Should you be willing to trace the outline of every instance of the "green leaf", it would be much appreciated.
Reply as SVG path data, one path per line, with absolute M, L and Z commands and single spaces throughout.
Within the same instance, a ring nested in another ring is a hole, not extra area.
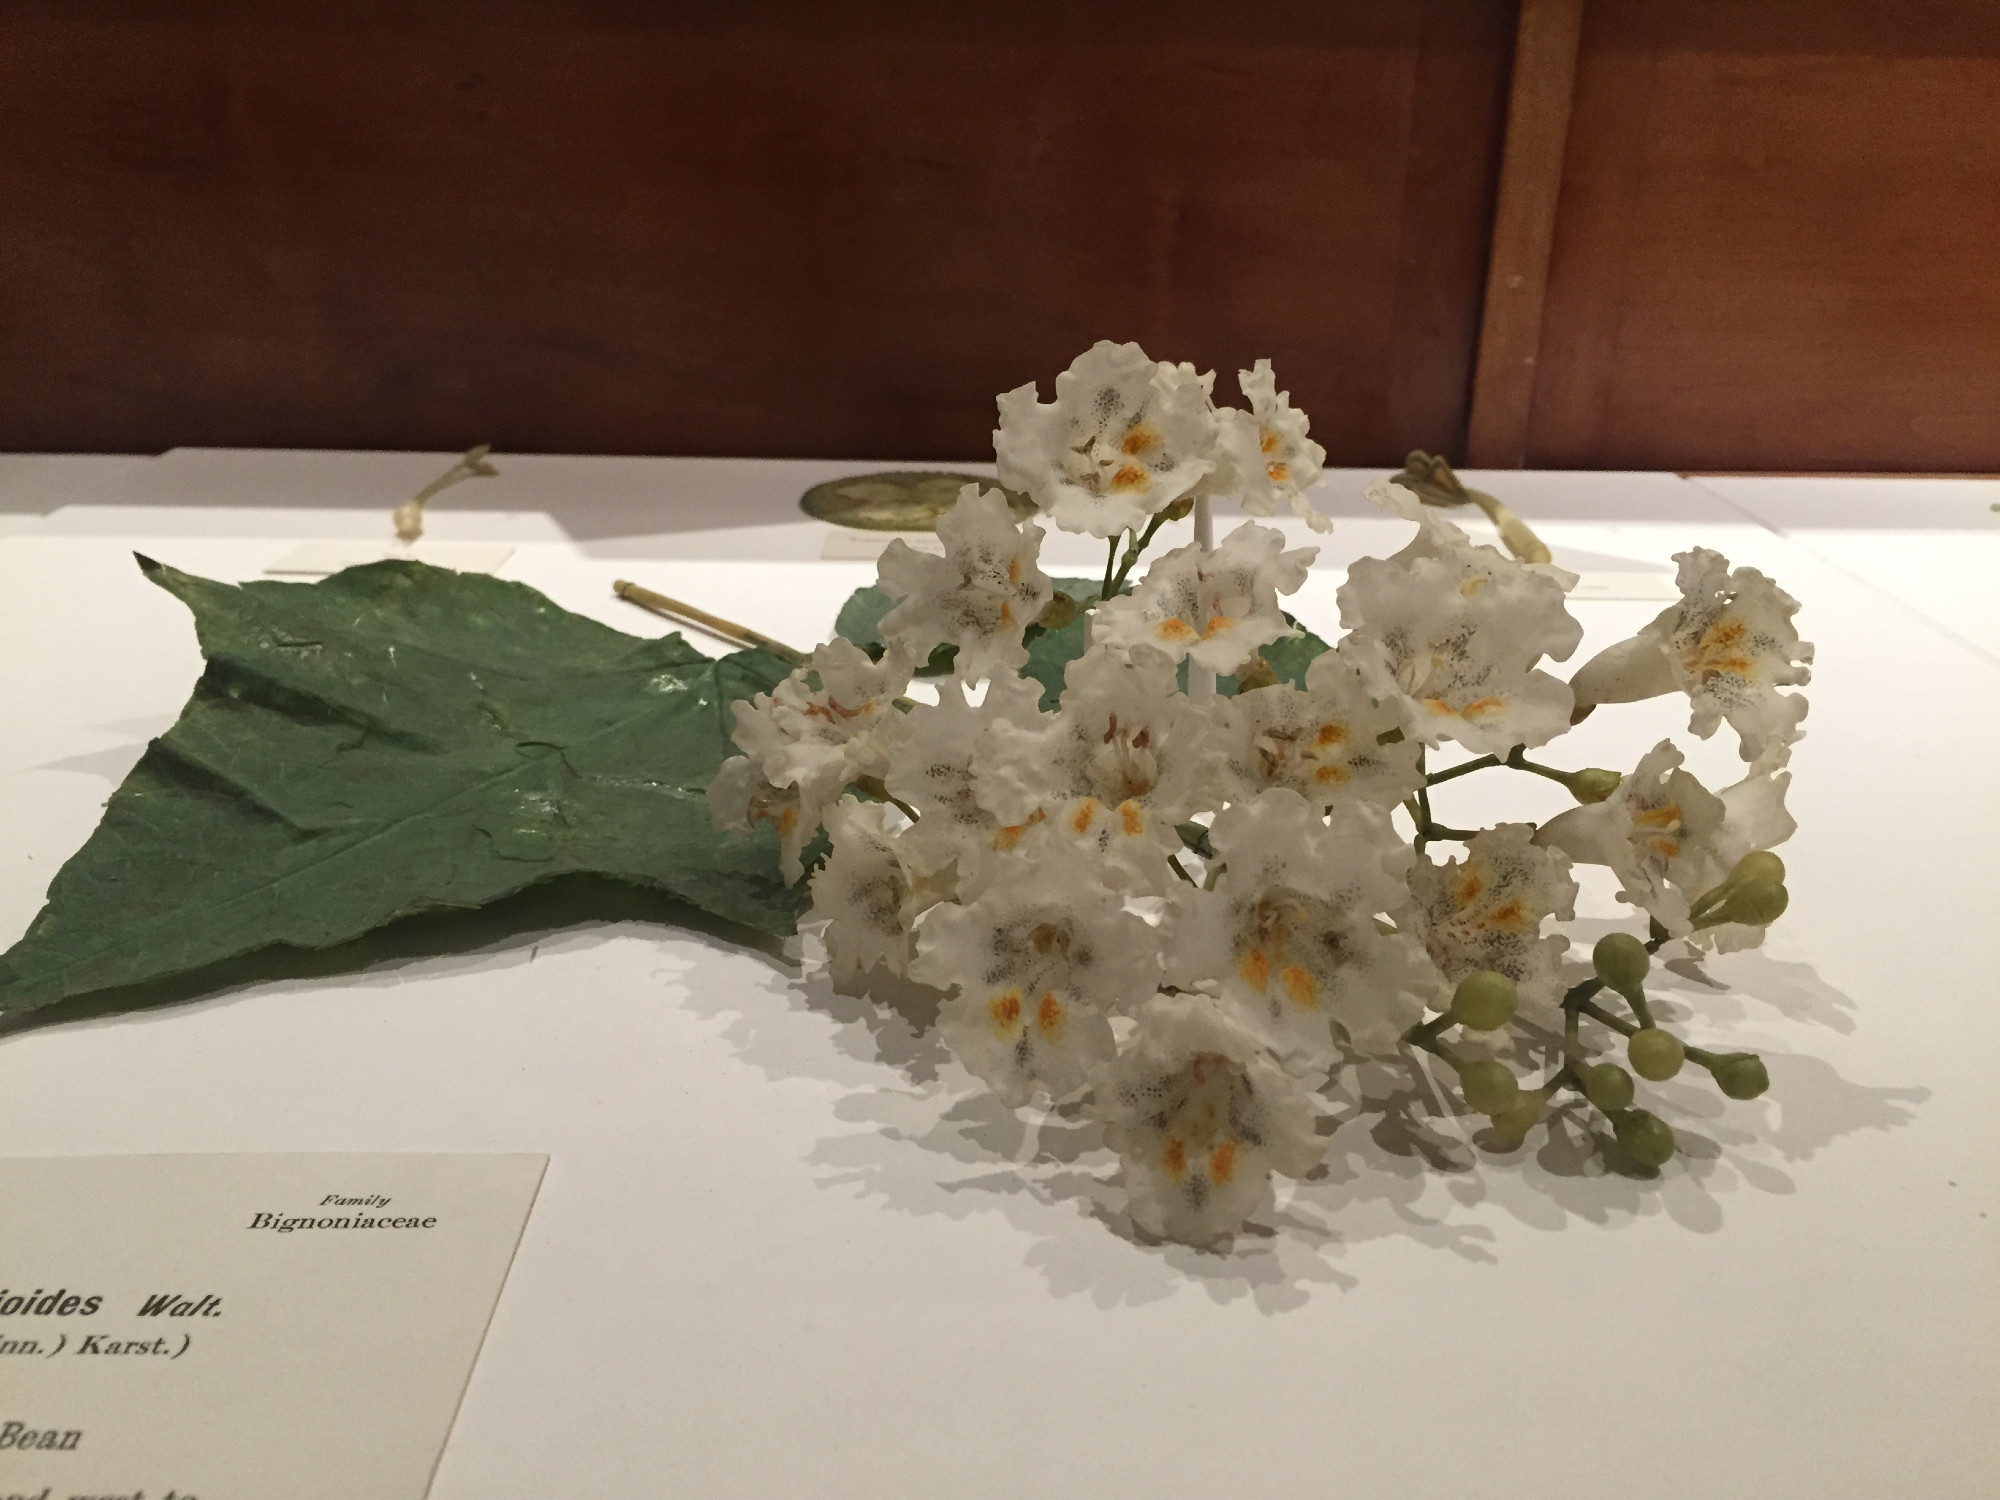
M 666 893 L 727 921 L 771 934 L 791 931 L 800 898 L 778 875 L 774 837 L 713 832 L 703 790 L 730 747 L 728 702 L 771 688 L 787 664 L 755 650 L 709 661 L 676 636 L 642 640 L 568 613 L 525 585 L 397 560 L 351 569 L 316 584 L 257 582 L 233 587 L 139 559 L 148 576 L 191 607 L 207 668 L 177 723 L 154 743 L 108 804 L 101 826 L 53 880 L 45 907 L 0 965 L 0 1014 L 178 977 L 275 946 L 326 950 L 414 913 L 482 907 L 542 883 L 589 875 Z
M 879 628 L 881 620 L 897 603 L 876 585 L 867 585 L 855 590 L 843 604 L 836 618 L 835 634 L 867 649 L 871 656 L 878 658 L 886 646 Z
M 1280 680 L 1296 687 L 1302 687 L 1306 671 L 1314 659 L 1332 648 L 1329 643 L 1302 626 L 1300 635 L 1283 639 L 1260 648 L 1260 654 L 1271 667 Z M 1220 677 L 1218 681 L 1218 692 L 1225 696 L 1234 696 L 1236 689 L 1235 677 Z M 1287 613 L 1286 619 L 1296 625 L 1298 621 Z
M 880 621 L 897 603 L 874 584 L 856 590 L 843 605 L 836 619 L 835 634 L 863 647 L 871 658 L 879 660 L 887 646 L 880 632 Z M 941 644 L 918 670 L 918 676 L 943 675 L 953 671 L 957 647 Z
M 1086 643 L 1089 615 L 1082 608 L 1068 625 L 1056 630 L 1038 631 L 1028 642 L 1029 659 L 1022 673 L 1042 685 L 1041 709 L 1052 712 L 1058 707 L 1067 665 L 1082 654 Z M 1099 598 L 1101 581 L 1075 578 L 1054 578 L 1052 582 L 1056 590 L 1068 594 L 1080 607 L 1092 604 Z

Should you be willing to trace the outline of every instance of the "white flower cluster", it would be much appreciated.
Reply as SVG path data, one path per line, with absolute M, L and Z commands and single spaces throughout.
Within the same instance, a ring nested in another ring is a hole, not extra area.
M 1542 665 L 1567 659 L 1583 634 L 1564 601 L 1574 576 L 1478 544 L 1399 487 L 1379 486 L 1374 498 L 1418 527 L 1401 553 L 1355 564 L 1338 596 L 1345 635 L 1294 679 L 1207 699 L 1181 688 L 1186 663 L 1256 681 L 1259 649 L 1300 634 L 1280 608 L 1313 559 L 1253 522 L 1213 547 L 1168 551 L 1130 589 L 1091 607 L 1053 713 L 1021 670 L 1054 589 L 1038 563 L 1042 529 L 1015 521 L 1002 495 L 969 485 L 941 525 L 942 559 L 890 546 L 879 585 L 897 604 L 881 621 L 881 658 L 835 639 L 771 694 L 735 706 L 739 749 L 709 790 L 719 827 L 774 823 L 792 880 L 821 828 L 831 844 L 810 885 L 836 982 L 853 988 L 890 973 L 943 991 L 938 1028 L 956 1057 L 1011 1107 L 1038 1101 L 1097 1119 L 1122 1160 L 1133 1221 L 1152 1234 L 1207 1244 L 1238 1229 L 1264 1198 L 1272 1175 L 1305 1176 L 1324 1157 L 1324 1088 L 1344 1057 L 1393 1053 L 1467 975 L 1491 970 L 1516 986 L 1524 1019 L 1559 1025 L 1573 859 L 1610 865 L 1631 900 L 1676 937 L 1694 930 L 1694 899 L 1788 832 L 1783 764 L 1805 705 L 1779 689 L 1805 680 L 1790 600 L 1760 575 L 1698 550 L 1682 558 L 1682 602 L 1565 683 Z M 1058 526 L 1108 539 L 1142 532 L 1176 502 L 1230 494 L 1258 515 L 1286 506 L 1325 527 L 1304 497 L 1324 458 L 1262 361 L 1240 377 L 1250 410 L 1217 409 L 1210 376 L 1102 342 L 1056 379 L 1053 404 L 1027 386 L 1000 397 L 999 472 Z M 1449 743 L 1506 764 L 1566 731 L 1581 706 L 1684 690 L 1700 735 L 1728 718 L 1755 764 L 1749 779 L 1716 795 L 1700 787 L 1663 743 L 1603 798 L 1549 819 L 1462 834 L 1430 824 L 1425 756 Z M 903 696 L 916 666 L 945 643 L 958 650 L 935 707 Z M 1725 941 L 1753 940 L 1762 927 L 1723 924 Z M 1455 838 L 1463 854 L 1439 861 L 1428 847 Z

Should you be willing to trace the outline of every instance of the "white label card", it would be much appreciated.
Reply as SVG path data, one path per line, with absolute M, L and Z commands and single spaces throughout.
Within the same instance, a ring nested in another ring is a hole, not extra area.
M 421 1500 L 427 1491 L 547 1163 L 542 1155 L 241 1155 L 0 1159 L 0 1500 L 111 1496 L 124 1500 Z

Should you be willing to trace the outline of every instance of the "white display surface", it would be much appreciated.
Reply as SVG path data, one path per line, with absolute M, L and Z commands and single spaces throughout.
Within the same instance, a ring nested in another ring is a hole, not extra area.
M 1968 643 L 1707 490 L 1669 476 L 1476 475 L 1543 531 L 1561 559 L 1655 568 L 1693 542 L 1765 569 L 1805 603 L 1798 623 L 1820 652 L 1793 792 L 1792 907 L 1764 950 L 1714 965 L 1727 990 L 1668 992 L 1693 1039 L 1767 1056 L 1771 1093 L 1734 1104 L 1693 1078 L 1659 1087 L 1686 1153 L 1651 1183 L 1605 1174 L 1593 1152 L 1558 1145 L 1434 1166 L 1370 1119 L 1341 1125 L 1324 1179 L 1285 1190 L 1227 1257 L 1137 1242 L 1124 1223 L 1112 1156 L 1058 1122 L 1038 1132 L 1007 1114 L 900 1017 L 830 993 L 820 974 L 709 938 L 626 923 L 525 935 L 341 978 L 276 982 L 157 1012 L 0 1037 L 0 1149 L 14 1155 L 154 1151 L 545 1151 L 550 1169 L 434 1486 L 441 1498 L 617 1492 L 695 1496 L 1485 1496 L 1987 1497 L 2000 1488 L 1988 1417 L 2000 1389 L 2000 1009 L 1992 1001 L 2000 795 L 1987 767 L 2000 732 L 2000 666 Z M 171 722 L 200 668 L 188 614 L 131 566 L 134 547 L 191 572 L 253 579 L 285 541 L 368 535 L 450 455 L 172 455 L 133 468 L 0 543 L 0 943 L 16 937 L 148 738 Z M 868 565 L 818 560 L 825 530 L 786 509 L 809 482 L 870 466 L 501 458 L 502 478 L 454 487 L 432 509 L 432 536 L 514 544 L 502 573 L 635 634 L 665 626 L 610 595 L 623 576 L 810 646 Z M 1359 514 L 1360 476 L 1338 476 L 1328 553 L 1293 608 L 1331 633 L 1340 565 L 1399 543 L 1408 525 Z M 1686 721 L 1665 702 L 1601 711 L 1548 756 L 1623 765 Z M 1562 794 L 1526 777 L 1458 783 L 1439 816 L 1549 816 Z M 1583 656 L 1650 619 L 1655 602 L 1582 601 Z M 1733 747 L 1681 739 L 1708 784 L 1731 776 Z M 685 532 L 641 526 L 692 495 L 709 506 Z M 1582 916 L 1619 917 L 1605 886 L 1587 884 Z M 381 495 L 339 491 L 346 458 Z M 259 511 L 288 473 L 299 507 Z M 232 492 L 232 463 L 260 476 Z

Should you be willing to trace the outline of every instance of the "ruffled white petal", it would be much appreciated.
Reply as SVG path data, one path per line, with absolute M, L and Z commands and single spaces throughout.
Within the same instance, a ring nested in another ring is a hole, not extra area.
M 1186 658 L 1219 673 L 1231 672 L 1260 647 L 1298 633 L 1279 607 L 1278 596 L 1296 591 L 1304 581 L 1317 549 L 1286 551 L 1283 532 L 1246 523 L 1210 552 L 1192 544 L 1159 557 L 1133 592 L 1106 602 L 1092 616 L 1091 639 L 1123 647 L 1152 646 L 1176 661 Z
M 1546 565 L 1522 563 L 1491 547 L 1473 545 L 1463 531 L 1438 517 L 1401 486 L 1383 485 L 1369 492 L 1377 501 L 1419 523 L 1418 536 L 1390 559 L 1356 561 L 1338 595 L 1342 618 L 1355 635 L 1380 646 L 1409 709 L 1413 735 L 1432 746 L 1451 740 L 1479 752 L 1502 753 L 1517 745 L 1539 746 L 1567 729 L 1574 702 L 1570 687 L 1535 666 L 1544 656 L 1565 660 L 1581 639 L 1581 626 L 1567 610 L 1564 595 L 1576 576 Z
M 1573 919 L 1577 887 L 1570 875 L 1568 855 L 1533 844 L 1533 824 L 1500 824 L 1471 838 L 1462 859 L 1417 860 L 1408 877 L 1418 934 L 1448 986 L 1477 970 L 1495 970 L 1516 982 L 1523 1014 L 1533 1019 L 1551 1019 L 1563 992 L 1558 965 L 1569 939 L 1542 931 L 1550 918 Z
M 1408 707 L 1377 644 L 1350 635 L 1334 650 L 1319 655 L 1308 667 L 1302 690 L 1282 683 L 1237 695 L 1222 705 L 1218 729 L 1225 793 L 1232 801 L 1245 800 L 1270 787 L 1288 787 L 1323 809 L 1345 801 L 1392 808 L 1423 784 L 1419 742 L 1407 735 Z
M 1138 1002 L 1157 984 L 1157 946 L 1152 928 L 1096 877 L 1086 861 L 1052 852 L 1036 859 L 1016 858 L 970 905 L 938 905 L 919 925 L 912 977 L 954 993 L 940 1007 L 939 1030 L 956 1057 L 1011 1107 L 1026 1104 L 1039 1088 L 1058 1100 L 1076 1094 L 1116 1049 L 1108 1018 L 1114 1007 Z
M 1105 1124 L 1107 1140 L 1121 1158 L 1133 1221 L 1152 1234 L 1204 1245 L 1239 1230 L 1264 1197 L 1272 1171 L 1300 1178 L 1324 1158 L 1325 1142 L 1316 1130 L 1316 1110 L 1309 1089 L 1270 1058 L 1255 1033 L 1230 1016 L 1218 1002 L 1198 994 L 1159 995 L 1139 1010 L 1137 1034 L 1099 1079 L 1092 1107 Z
M 879 586 L 898 603 L 880 622 L 883 638 L 913 661 L 923 661 L 940 644 L 957 647 L 957 671 L 966 679 L 1017 673 L 1028 659 L 1022 636 L 1051 600 L 1054 586 L 1036 564 L 1043 534 L 1039 526 L 1016 524 L 1003 494 L 967 484 L 952 510 L 938 521 L 937 532 L 946 549 L 943 558 L 917 552 L 898 539 L 891 542 L 878 563 Z

